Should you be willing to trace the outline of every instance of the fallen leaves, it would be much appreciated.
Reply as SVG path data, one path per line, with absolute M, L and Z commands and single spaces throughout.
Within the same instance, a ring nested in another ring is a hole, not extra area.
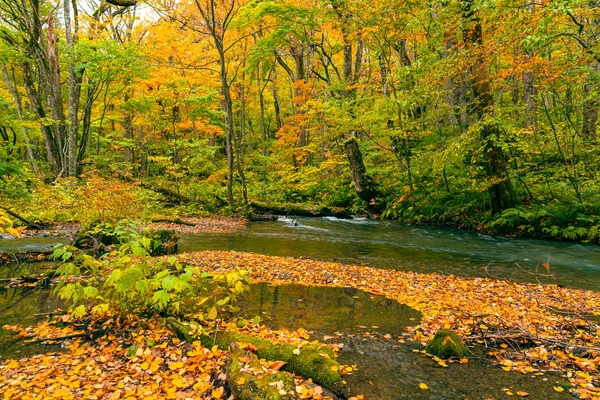
M 596 395 L 597 385 L 600 380 L 600 326 L 582 318 L 581 315 L 597 315 L 600 311 L 600 293 L 566 288 L 559 288 L 554 285 L 524 284 L 483 278 L 468 278 L 379 269 L 355 265 L 343 265 L 332 262 L 265 256 L 260 254 L 219 251 L 207 251 L 181 255 L 180 260 L 200 267 L 208 272 L 226 272 L 240 268 L 245 268 L 253 279 L 275 285 L 291 283 L 318 286 L 354 287 L 375 295 L 381 295 L 412 307 L 423 314 L 423 321 L 412 329 L 414 339 L 426 345 L 440 328 L 453 329 L 461 338 L 470 338 L 471 343 L 490 344 L 498 337 L 511 341 L 490 354 L 500 361 L 509 360 L 511 364 L 503 364 L 504 369 L 524 373 L 537 373 L 550 370 L 563 372 L 580 396 L 591 398 Z M 518 347 L 519 340 L 528 342 L 528 346 Z
M 222 398 L 224 392 L 222 383 L 211 378 L 218 375 L 226 361 L 227 353 L 216 349 L 206 349 L 197 343 L 190 345 L 180 341 L 169 331 L 153 324 L 142 329 L 136 326 L 129 327 L 130 335 L 107 335 L 92 342 L 73 341 L 65 354 L 44 354 L 16 361 L 11 359 L 0 366 L 0 392 L 4 398 L 116 399 L 201 398 Z M 135 351 L 127 355 L 132 347 Z M 220 393 L 221 397 L 211 395 Z M 188 353 L 196 354 L 192 358 Z
M 200 266 L 206 272 L 226 272 L 240 268 L 246 269 L 254 279 L 273 284 L 299 283 L 307 285 L 348 286 L 375 293 L 408 305 L 423 313 L 423 320 L 410 331 L 414 339 L 425 343 L 442 327 L 452 329 L 468 340 L 492 341 L 502 328 L 521 334 L 525 333 L 545 344 L 531 347 L 517 353 L 512 342 L 504 346 L 498 345 L 492 353 L 504 369 L 524 373 L 540 373 L 546 370 L 561 371 L 571 385 L 553 387 L 557 392 L 574 391 L 580 398 L 599 399 L 598 387 L 600 359 L 598 329 L 585 329 L 590 326 L 576 314 L 554 310 L 575 310 L 592 316 L 600 311 L 600 293 L 548 286 L 519 284 L 480 278 L 463 278 L 387 270 L 302 259 L 271 257 L 248 253 L 210 251 L 181 255 L 180 260 Z M 74 341 L 66 354 L 47 354 L 19 360 L 9 360 L 0 366 L 0 391 L 6 398 L 26 398 L 36 396 L 43 398 L 87 398 L 91 399 L 126 398 L 226 398 L 224 387 L 226 377 L 223 372 L 227 354 L 217 348 L 205 349 L 197 342 L 191 345 L 182 342 L 156 324 L 142 329 L 138 326 L 128 328 L 130 335 L 106 335 L 93 342 Z M 257 325 L 239 327 L 233 324 L 223 324 L 222 329 L 241 329 L 258 337 L 294 344 L 298 355 L 310 337 L 307 331 L 275 332 Z M 7 327 L 23 337 L 33 336 L 48 339 L 69 333 L 48 323 L 34 328 Z M 298 381 L 295 388 L 301 399 L 320 399 L 320 389 Z M 276 363 L 266 363 L 265 368 L 277 371 L 283 366 Z M 506 389 L 514 395 L 527 398 L 527 392 Z M 339 371 L 350 374 L 355 367 L 344 366 Z M 443 368 L 453 361 L 434 360 Z M 421 383 L 420 390 L 428 390 L 428 385 Z M 468 363 L 465 357 L 457 362 Z M 71 333 L 79 332 L 69 327 Z

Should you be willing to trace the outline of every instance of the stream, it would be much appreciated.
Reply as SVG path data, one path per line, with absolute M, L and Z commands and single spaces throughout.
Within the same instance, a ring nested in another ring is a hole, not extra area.
M 364 219 L 338 219 L 334 217 L 316 218 L 299 218 L 281 218 L 277 221 L 252 223 L 244 230 L 226 234 L 183 235 L 179 248 L 181 252 L 208 250 L 230 250 L 259 253 L 274 256 L 302 257 L 351 264 L 365 264 L 373 267 L 429 273 L 452 274 L 459 276 L 489 277 L 535 283 L 536 277 L 532 275 L 538 267 L 544 272 L 543 263 L 548 262 L 560 285 L 591 290 L 600 290 L 600 246 L 586 244 L 500 237 L 436 227 L 420 227 L 394 222 Z M 554 279 L 538 277 L 544 283 L 555 283 Z
M 252 223 L 245 229 L 227 234 L 183 235 L 180 251 L 224 250 L 247 251 L 276 256 L 304 257 L 328 261 L 364 264 L 375 267 L 466 276 L 484 276 L 528 282 L 534 282 L 539 278 L 531 274 L 546 261 L 561 285 L 584 289 L 600 290 L 600 246 L 487 236 L 475 233 L 441 228 L 407 226 L 401 223 L 358 219 L 345 220 L 333 218 L 281 218 L 277 221 Z M 466 364 L 455 363 L 444 369 L 420 352 L 422 345 L 403 338 L 403 328 L 418 324 L 421 317 L 415 310 L 387 299 L 348 288 L 319 288 L 290 285 L 275 287 L 256 283 L 243 300 L 243 316 L 259 315 L 265 324 L 274 329 L 308 329 L 313 337 L 331 343 L 343 343 L 339 361 L 359 368 L 347 378 L 353 393 L 363 393 L 366 399 L 475 399 L 504 397 L 506 390 L 530 392 L 533 398 L 570 398 L 568 394 L 555 392 L 551 387 L 562 379 L 552 375 L 536 376 L 503 371 L 482 357 L 474 357 Z M 43 318 L 35 314 L 49 312 L 61 304 L 46 289 L 17 288 L 0 291 L 0 325 L 30 325 Z M 66 240 L 52 237 L 34 237 L 23 239 L 0 239 L 0 251 L 18 252 L 43 250 Z M 58 348 L 38 347 L 24 348 L 11 342 L 11 334 L 0 330 L 0 358 L 21 357 L 38 351 L 54 351 Z M 0 279 L 29 274 L 44 266 L 40 264 L 1 267 Z M 428 384 L 429 390 L 418 389 L 421 382 Z M 544 278 L 543 283 L 555 283 L 554 279 Z

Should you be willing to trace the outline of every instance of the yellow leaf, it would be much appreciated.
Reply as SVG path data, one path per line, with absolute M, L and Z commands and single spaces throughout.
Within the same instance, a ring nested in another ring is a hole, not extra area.
M 224 388 L 223 387 L 219 387 L 213 390 L 212 391 L 212 397 L 216 398 L 214 399 L 219 399 L 223 396 L 224 392 Z
M 564 390 L 564 388 L 563 387 L 555 386 L 552 388 L 557 392 L 563 392 Z
M 179 388 L 182 388 L 186 386 L 186 385 L 181 378 L 178 377 L 172 380 L 173 385 Z
M 529 393 L 528 392 L 520 391 L 516 391 L 517 395 L 521 397 L 525 397 L 529 396 Z
M 10 369 L 14 369 L 19 368 L 20 365 L 19 365 L 18 361 L 14 360 L 10 360 L 6 365 L 7 368 Z
M 241 377 L 237 379 L 236 382 L 239 385 L 244 385 L 246 381 L 245 377 Z
M 293 350 L 293 354 L 295 355 L 299 355 L 300 353 L 300 349 L 297 348 Z
M 500 367 L 505 371 L 510 371 L 511 369 L 511 367 L 509 366 L 502 366 L 504 367 Z
M 425 390 L 429 389 L 427 385 L 424 383 L 420 383 L 419 385 L 420 389 Z
M 331 370 L 335 372 L 336 372 L 340 369 L 336 366 L 331 366 Z
M 182 368 L 184 365 L 184 363 L 179 361 L 180 362 L 172 362 L 169 364 L 169 368 L 170 370 L 174 370 Z
M 149 367 L 149 369 L 153 372 L 157 372 L 160 367 L 160 364 L 158 363 L 152 363 Z
M 447 363 L 443 360 L 439 360 L 438 363 L 440 366 L 444 367 L 448 367 Z

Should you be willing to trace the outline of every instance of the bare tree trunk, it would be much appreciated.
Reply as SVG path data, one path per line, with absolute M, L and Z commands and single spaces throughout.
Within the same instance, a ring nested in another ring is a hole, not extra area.
M 39 167 L 35 158 L 32 147 L 30 139 L 29 132 L 28 128 L 24 124 L 25 119 L 23 110 L 21 97 L 13 83 L 8 72 L 7 68 L 5 64 L 0 64 L 2 71 L 5 83 L 7 87 L 13 98 L 19 119 L 22 124 L 22 131 L 25 141 L 26 145 L 26 149 L 27 155 L 32 167 L 33 171 L 37 174 L 39 173 Z
M 525 122 L 524 124 L 525 128 L 531 127 L 535 133 L 537 130 L 537 120 L 535 115 L 537 108 L 537 102 L 535 97 L 537 93 L 536 89 L 534 85 L 534 75 L 532 71 L 524 71 L 522 75 L 524 92 L 525 112 Z
M 66 132 L 66 175 L 72 177 L 77 176 L 77 140 L 79 123 L 78 114 L 81 90 L 81 86 L 83 71 L 76 71 L 74 62 L 71 60 L 68 64 L 68 117 L 69 123 Z M 77 31 L 74 36 L 71 24 L 71 17 L 70 0 L 64 0 L 64 15 L 65 31 L 67 44 L 72 50 L 77 39 Z M 77 19 L 77 11 L 75 7 L 74 11 L 75 19 Z
M 60 69 L 58 56 L 58 52 L 55 46 L 57 40 L 54 31 L 54 17 L 51 11 L 48 21 L 48 72 L 47 81 L 49 93 L 48 100 L 48 104 L 51 110 L 53 121 L 54 135 L 57 145 L 61 168 L 59 175 L 68 172 L 66 155 L 67 153 L 66 132 L 67 127 L 65 125 L 66 119 L 64 113 L 62 102 L 62 96 L 60 76 Z
M 37 117 L 40 122 L 40 128 L 44 140 L 46 152 L 46 157 L 55 173 L 59 173 L 61 169 L 61 164 L 59 154 L 59 149 L 52 130 L 43 122 L 47 116 L 40 97 L 40 93 L 36 90 L 30 65 L 25 61 L 21 66 L 24 84 L 29 101 L 31 109 Z
M 280 103 L 278 94 L 276 80 L 277 82 L 276 66 L 274 66 L 271 80 L 272 84 L 272 93 L 274 100 L 274 108 L 277 130 L 281 129 L 283 125 L 282 121 Z

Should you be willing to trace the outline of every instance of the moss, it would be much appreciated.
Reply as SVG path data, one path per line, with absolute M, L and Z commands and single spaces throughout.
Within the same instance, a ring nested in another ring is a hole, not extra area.
M 297 347 L 283 343 L 273 343 L 268 340 L 243 334 L 221 331 L 211 335 L 201 335 L 200 340 L 205 347 L 210 348 L 215 345 L 224 350 L 228 350 L 231 344 L 238 342 L 248 343 L 256 347 L 256 353 L 259 358 L 274 361 L 282 361 L 286 363 L 281 370 L 289 371 L 310 379 L 342 398 L 348 398 L 348 389 L 340 371 L 340 364 L 336 361 L 333 351 L 329 348 L 316 345 L 308 345 L 300 347 L 298 355 L 294 353 Z M 182 338 L 189 342 L 196 340 L 190 333 L 190 327 L 171 318 L 167 322 L 168 326 Z
M 454 356 L 463 357 L 468 354 L 468 350 L 460 340 L 456 334 L 449 330 L 445 329 L 441 329 L 436 334 L 433 339 L 428 345 L 425 350 L 429 353 L 442 359 L 447 359 Z
M 227 367 L 228 385 L 235 398 L 240 400 L 253 399 L 276 400 L 286 400 L 297 399 L 294 380 L 291 374 L 284 372 L 271 373 L 265 372 L 261 364 L 256 355 L 248 351 L 241 351 L 238 346 L 232 345 L 230 351 L 230 359 Z M 282 390 L 287 393 L 282 395 Z

